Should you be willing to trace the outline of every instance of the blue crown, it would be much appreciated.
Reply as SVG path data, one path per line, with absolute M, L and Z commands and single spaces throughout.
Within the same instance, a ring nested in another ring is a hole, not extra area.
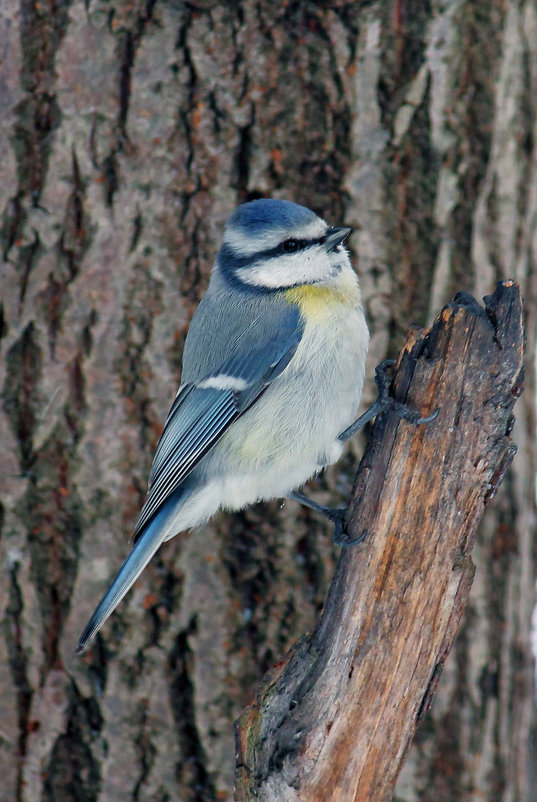
M 279 227 L 292 228 L 307 224 L 317 219 L 317 215 L 309 209 L 305 207 L 286 200 L 268 199 L 257 199 L 241 206 L 235 210 L 228 220 L 226 227 L 232 229 L 240 229 L 249 235 L 256 235 L 273 228 Z

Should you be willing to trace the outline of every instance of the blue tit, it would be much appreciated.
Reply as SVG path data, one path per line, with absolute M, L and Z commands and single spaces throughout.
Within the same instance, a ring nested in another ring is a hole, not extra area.
M 150 471 L 148 493 L 134 531 L 132 550 L 85 628 L 75 650 L 82 654 L 164 541 L 183 531 L 203 524 L 220 509 L 239 510 L 258 501 L 291 496 L 322 511 L 327 510 L 295 492 L 307 479 L 339 459 L 361 396 L 369 337 L 363 310 L 358 279 L 343 243 L 351 229 L 331 226 L 309 209 L 285 200 L 258 199 L 240 206 L 228 219 L 207 290 L 192 318 L 184 348 L 181 384 L 167 418 Z

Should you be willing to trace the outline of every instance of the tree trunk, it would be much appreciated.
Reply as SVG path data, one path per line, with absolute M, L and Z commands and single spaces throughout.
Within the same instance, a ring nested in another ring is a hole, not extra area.
M 536 738 L 530 632 L 536 565 L 535 345 L 537 290 L 537 8 L 530 0 L 418 2 L 197 2 L 153 0 L 4 0 L 0 8 L 0 203 L 3 262 L 0 316 L 0 441 L 1 509 L 0 774 L 4 799 L 18 802 L 231 801 L 234 765 L 233 721 L 251 699 L 264 673 L 315 623 L 338 557 L 327 525 L 291 502 L 258 505 L 239 515 L 219 515 L 208 527 L 165 544 L 84 659 L 71 657 L 77 636 L 123 557 L 141 503 L 158 434 L 178 383 L 182 345 L 190 317 L 206 286 L 225 218 L 238 203 L 259 196 L 287 197 L 319 211 L 330 223 L 354 226 L 350 244 L 361 280 L 372 337 L 364 405 L 374 396 L 373 366 L 399 350 L 408 324 L 426 325 L 458 289 L 482 296 L 493 291 L 497 280 L 514 277 L 525 295 L 527 336 L 526 390 L 517 406 L 517 457 L 482 524 L 474 552 L 476 575 L 465 616 L 431 708 L 418 730 L 395 790 L 398 802 L 475 802 L 479 799 L 536 802 L 529 751 Z M 324 502 L 349 498 L 363 441 L 356 440 L 340 463 L 310 485 L 309 493 Z

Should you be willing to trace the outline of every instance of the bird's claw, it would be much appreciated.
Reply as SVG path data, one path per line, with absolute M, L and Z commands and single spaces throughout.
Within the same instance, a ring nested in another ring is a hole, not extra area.
M 431 415 L 424 417 L 417 411 L 395 400 L 390 394 L 391 377 L 387 371 L 397 363 L 392 359 L 385 359 L 375 369 L 375 380 L 378 391 L 378 396 L 374 403 L 353 423 L 337 437 L 341 442 L 345 442 L 377 415 L 392 411 L 402 418 L 414 425 L 429 423 L 437 417 L 439 410 L 435 410 Z
M 439 414 L 438 408 L 429 416 L 422 417 L 418 411 L 394 399 L 389 392 L 391 381 L 388 370 L 396 364 L 396 360 L 390 359 L 385 359 L 375 369 L 375 380 L 378 391 L 378 397 L 375 403 L 379 405 L 379 412 L 393 411 L 401 418 L 414 425 L 426 424 L 432 422 Z
M 341 547 L 349 547 L 358 544 L 364 540 L 365 536 L 365 531 L 361 533 L 358 537 L 350 537 L 346 527 L 346 521 L 347 507 L 340 507 L 331 509 L 325 513 L 326 517 L 334 524 L 334 544 Z

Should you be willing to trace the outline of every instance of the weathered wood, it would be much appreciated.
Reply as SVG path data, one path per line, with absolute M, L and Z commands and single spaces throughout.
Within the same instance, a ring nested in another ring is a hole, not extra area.
M 438 418 L 430 425 L 413 427 L 392 413 L 377 419 L 358 474 L 349 515 L 349 530 L 353 536 L 365 533 L 362 544 L 343 550 L 322 612 L 312 634 L 299 641 L 284 660 L 268 673 L 254 703 L 244 711 L 237 723 L 237 769 L 236 800 L 293 800 L 355 802 L 390 800 L 399 769 L 419 721 L 430 702 L 465 607 L 474 572 L 471 553 L 478 523 L 489 500 L 493 497 L 516 450 L 509 436 L 513 424 L 512 409 L 522 388 L 524 336 L 520 292 L 515 282 L 505 281 L 485 301 L 485 309 L 464 293 L 443 309 L 430 330 L 410 332 L 397 366 L 393 394 L 426 415 L 439 408 Z

